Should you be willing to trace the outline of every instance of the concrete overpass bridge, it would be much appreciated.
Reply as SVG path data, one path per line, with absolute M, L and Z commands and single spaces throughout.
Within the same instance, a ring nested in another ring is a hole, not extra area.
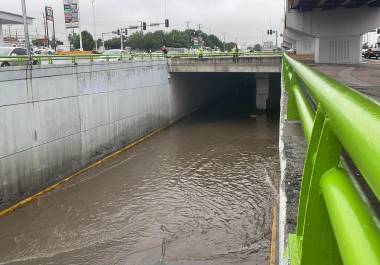
M 380 111 L 379 103 L 287 56 L 276 55 L 252 58 L 181 58 L 81 63 L 62 65 L 19 66 L 0 70 L 0 208 L 0 264 L 150 264 L 186 265 L 265 264 L 269 260 L 274 264 L 380 264 L 380 230 L 377 224 L 378 178 Z
M 316 63 L 347 63 L 356 64 L 362 61 L 361 53 L 362 41 L 362 35 L 380 26 L 380 15 L 379 1 L 375 0 L 362 1 L 360 0 L 342 0 L 338 1 L 320 0 L 295 0 L 293 1 L 287 1 L 284 35 L 284 46 L 296 49 L 298 54 L 313 54 Z
M 222 57 L 189 58 L 172 58 L 168 60 L 169 72 L 174 73 L 182 73 L 186 72 L 191 73 L 211 73 L 209 72 L 218 73 L 279 73 L 281 70 L 281 54 L 263 55 L 245 57 L 237 57 L 235 60 L 232 56 Z

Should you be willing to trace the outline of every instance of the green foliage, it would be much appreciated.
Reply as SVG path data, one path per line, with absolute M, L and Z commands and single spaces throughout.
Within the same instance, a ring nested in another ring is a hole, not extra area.
M 45 40 L 43 39 L 33 39 L 32 41 L 32 45 L 35 46 L 44 46 L 44 44 Z
M 87 31 L 82 31 L 82 38 L 83 46 L 83 50 L 88 51 L 92 51 L 95 47 L 95 41 L 92 35 Z M 73 45 L 75 49 L 79 49 L 80 47 L 80 43 L 79 34 L 74 33 L 69 35 L 69 40 L 72 45 L 73 43 Z
M 259 44 L 255 44 L 253 48 L 254 51 L 261 51 L 262 50 L 262 46 Z
M 160 49 L 165 46 L 175 48 L 187 48 L 188 46 L 193 47 L 194 43 L 191 41 L 192 37 L 200 37 L 203 39 L 205 48 L 206 47 L 223 49 L 223 43 L 218 37 L 213 34 L 209 35 L 201 31 L 189 30 L 181 31 L 177 30 L 173 30 L 167 33 L 161 30 L 159 31 L 151 32 L 144 34 L 137 32 L 130 35 L 125 43 L 124 47 L 129 47 L 134 50 L 155 51 Z M 109 40 L 105 41 L 105 49 L 120 49 L 120 37 L 116 37 Z
M 107 49 L 119 49 L 121 48 L 121 44 L 120 37 L 114 37 L 111 39 L 107 40 L 104 42 L 106 50 Z
M 228 42 L 230 43 L 226 43 L 226 51 L 232 51 L 232 50 L 236 45 L 236 43 L 232 42 Z

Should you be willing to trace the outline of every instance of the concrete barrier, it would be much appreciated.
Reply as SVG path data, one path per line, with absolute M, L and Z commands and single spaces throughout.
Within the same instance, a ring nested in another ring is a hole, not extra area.
M 182 88 L 178 82 L 170 80 L 165 59 L 153 61 L 140 61 L 70 65 L 57 65 L 35 66 L 31 69 L 16 67 L 0 70 L 0 209 L 15 201 L 34 193 L 118 149 L 158 128 L 164 127 L 190 113 L 211 98 L 207 89 L 194 91 Z

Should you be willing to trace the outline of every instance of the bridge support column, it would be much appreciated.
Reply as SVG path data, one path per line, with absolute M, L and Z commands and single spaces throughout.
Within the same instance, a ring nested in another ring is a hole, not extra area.
M 269 96 L 270 84 L 269 74 L 267 73 L 257 73 L 256 76 L 256 109 L 261 110 L 266 110 L 267 106 L 267 101 Z
M 315 40 L 310 38 L 311 39 L 305 39 L 297 40 L 297 43 L 296 48 L 297 54 L 314 54 L 315 50 Z
M 316 39 L 315 48 L 315 63 L 344 63 L 357 64 L 362 62 L 361 50 L 362 40 L 362 35 L 350 35 L 348 36 L 338 36 L 320 37 Z

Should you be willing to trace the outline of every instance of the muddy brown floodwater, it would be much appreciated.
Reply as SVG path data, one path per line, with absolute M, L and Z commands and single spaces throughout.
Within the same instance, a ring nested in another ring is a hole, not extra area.
M 42 197 L 36 201 L 0 219 L 0 264 L 91 264 L 172 265 L 223 265 L 230 264 L 241 265 L 268 264 L 271 234 L 272 206 L 276 200 L 279 177 L 278 144 L 278 118 L 261 114 L 256 117 L 237 110 L 232 106 L 218 105 L 196 113 L 100 166 L 81 175 L 63 187 Z

